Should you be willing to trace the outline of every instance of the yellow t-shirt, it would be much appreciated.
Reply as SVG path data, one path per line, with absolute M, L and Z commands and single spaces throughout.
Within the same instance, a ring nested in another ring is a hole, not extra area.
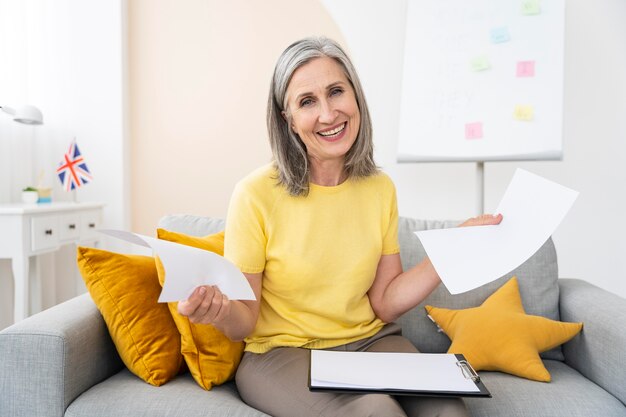
M 304 197 L 291 197 L 284 186 L 278 185 L 276 169 L 271 165 L 267 165 L 253 172 L 237 184 L 232 196 L 227 218 L 225 241 L 225 257 L 246 273 L 263 273 L 260 313 L 254 332 L 246 339 L 246 351 L 263 353 L 280 346 L 315 348 L 327 348 L 348 343 L 375 335 L 384 324 L 373 312 L 367 293 L 373 282 L 381 255 L 398 253 L 398 218 L 395 188 L 389 177 L 382 173 L 362 179 L 349 179 L 338 186 L 328 187 L 311 184 L 309 194 Z

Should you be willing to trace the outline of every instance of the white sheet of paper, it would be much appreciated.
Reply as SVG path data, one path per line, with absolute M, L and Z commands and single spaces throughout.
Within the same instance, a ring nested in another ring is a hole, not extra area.
M 457 364 L 457 358 L 452 354 L 403 353 L 357 352 L 311 350 L 311 385 L 321 388 L 389 389 L 427 391 L 479 392 L 478 387 L 470 379 L 466 379 L 461 369 Z
M 471 290 L 494 280 L 508 273 L 523 263 L 539 249 L 552 234 L 570 209 L 579 193 L 524 170 L 518 168 L 495 212 L 504 215 L 500 225 L 428 230 L 415 232 L 444 284 L 451 294 L 457 294 Z
M 223 257 L 209 251 L 177 243 L 119 230 L 99 230 L 103 233 L 139 245 L 152 248 L 163 264 L 166 272 L 166 279 L 158 302 L 171 302 L 184 300 L 188 298 L 196 287 L 204 285 L 216 285 L 229 299 L 250 300 L 256 299 L 254 293 L 247 280 L 237 267 Z

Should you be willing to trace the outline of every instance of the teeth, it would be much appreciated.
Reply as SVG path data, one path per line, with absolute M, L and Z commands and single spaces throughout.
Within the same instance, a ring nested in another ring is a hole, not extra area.
M 323 136 L 332 136 L 337 134 L 343 130 L 345 128 L 346 124 L 347 123 L 343 123 L 342 125 L 334 129 L 329 131 L 319 132 L 318 133 Z

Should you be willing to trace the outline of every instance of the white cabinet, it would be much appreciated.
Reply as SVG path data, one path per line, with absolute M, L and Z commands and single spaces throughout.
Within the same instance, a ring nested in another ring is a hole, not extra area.
M 58 250 L 63 245 L 90 242 L 96 243 L 99 238 L 97 231 L 101 224 L 103 203 L 51 203 L 49 204 L 14 204 L 0 205 L 0 259 L 11 258 L 15 286 L 14 311 L 14 321 L 16 322 L 28 316 L 30 295 L 29 288 L 29 257 Z
M 31 251 L 34 253 L 43 251 L 49 249 L 58 249 L 59 243 L 58 217 L 54 216 L 43 216 L 41 217 L 35 217 L 31 218 Z
M 80 239 L 81 229 L 81 217 L 79 213 L 71 213 L 59 216 L 58 235 L 60 241 L 74 241 Z
M 100 228 L 100 219 L 101 215 L 100 210 L 87 210 L 81 214 L 80 219 L 80 231 L 82 240 L 96 239 L 98 235 L 97 229 Z

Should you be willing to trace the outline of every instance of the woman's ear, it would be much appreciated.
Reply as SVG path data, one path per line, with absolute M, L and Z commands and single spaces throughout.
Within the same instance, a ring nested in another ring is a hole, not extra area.
M 289 126 L 290 129 L 295 133 L 296 133 L 295 127 L 294 126 L 290 121 L 287 116 L 287 114 L 285 111 L 281 111 L 281 115 L 285 121 L 286 121 Z

